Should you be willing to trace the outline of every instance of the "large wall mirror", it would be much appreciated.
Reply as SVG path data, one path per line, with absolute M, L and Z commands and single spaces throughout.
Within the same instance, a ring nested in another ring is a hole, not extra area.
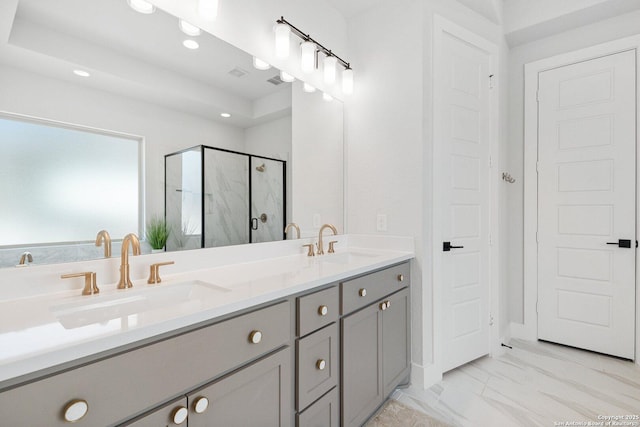
M 209 34 L 188 35 L 179 27 L 179 19 L 158 9 L 152 14 L 140 14 L 129 7 L 126 0 L 5 0 L 0 6 L 0 119 L 16 124 L 33 123 L 57 124 L 59 128 L 87 133 L 86 148 L 101 136 L 122 135 L 142 147 L 139 160 L 110 150 L 119 144 L 105 139 L 87 153 L 113 165 L 113 169 L 74 164 L 73 168 L 96 180 L 90 187 L 77 185 L 78 191 L 58 191 L 55 196 L 69 200 L 69 209 L 82 205 L 87 209 L 67 213 L 72 223 L 83 217 L 101 218 L 85 230 L 66 235 L 58 220 L 39 224 L 52 233 L 38 232 L 0 244 L 0 267 L 15 267 L 24 251 L 31 252 L 34 264 L 102 258 L 104 251 L 93 244 L 99 229 L 111 231 L 114 255 L 118 255 L 124 227 L 144 238 L 144 227 L 151 217 L 165 216 L 165 156 L 200 145 L 271 159 L 285 167 L 285 221 L 299 223 L 304 235 L 314 235 L 320 223 L 331 222 L 344 232 L 344 184 L 343 107 L 341 101 L 324 101 L 321 93 L 304 93 L 301 81 L 283 82 L 278 69 L 257 70 L 250 55 Z M 22 161 L 12 167 L 12 191 L 19 191 L 28 183 L 37 187 L 38 163 L 34 146 L 24 143 Z M 5 188 L 1 196 L 0 224 L 7 228 L 30 227 L 23 222 L 17 223 L 18 200 Z M 113 193 L 125 209 L 137 210 L 138 223 L 122 227 L 119 214 L 110 215 L 114 203 L 96 196 L 98 190 Z M 133 162 L 138 168 L 140 187 L 131 199 L 131 185 L 119 181 L 116 170 Z M 64 162 L 53 162 L 60 166 L 46 169 L 51 184 L 69 172 Z M 44 206 L 37 197 L 55 195 L 42 188 L 25 198 L 31 206 Z M 61 159 L 71 148 L 48 147 L 50 159 Z M 0 158 L 9 148 L 4 142 L 15 138 L 5 133 L 0 136 Z M 54 217 L 43 208 L 39 213 L 43 219 Z M 140 206 L 129 206 L 137 196 Z M 263 163 L 249 166 L 258 169 Z

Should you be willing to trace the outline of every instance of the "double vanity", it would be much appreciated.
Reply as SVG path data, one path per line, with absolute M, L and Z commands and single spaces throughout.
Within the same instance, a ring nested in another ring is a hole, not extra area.
M 0 411 L 3 425 L 62 426 L 72 423 L 81 426 L 129 425 L 134 426 L 360 426 L 369 418 L 397 386 L 410 381 L 410 260 L 413 256 L 413 239 L 347 235 L 335 236 L 335 252 L 311 257 L 301 245 L 314 243 L 308 239 L 130 257 L 133 288 L 119 290 L 109 281 L 114 259 L 24 269 L 34 283 L 0 284 Z M 96 271 L 101 293 L 82 296 L 81 279 L 72 287 L 58 276 L 89 268 Z M 147 285 L 149 265 L 171 261 L 176 264 L 163 266 L 161 283 Z M 55 281 L 45 293 L 47 277 Z M 25 286 L 25 294 L 20 295 L 15 286 Z

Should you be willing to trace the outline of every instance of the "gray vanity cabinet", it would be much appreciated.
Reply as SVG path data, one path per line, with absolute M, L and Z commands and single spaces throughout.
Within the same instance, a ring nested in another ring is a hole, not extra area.
M 207 386 L 188 395 L 189 407 L 188 427 L 245 427 L 250 426 L 273 427 L 290 427 L 292 419 L 292 372 L 290 348 L 286 348 L 272 355 L 221 379 Z M 198 407 L 198 402 L 203 398 L 207 399 L 209 405 Z
M 361 426 L 374 412 L 400 383 L 408 378 L 410 371 L 410 328 L 409 305 L 409 264 L 406 263 L 342 283 L 343 311 L 351 309 L 361 309 L 345 316 L 341 319 L 342 377 L 342 426 Z M 362 309 L 362 302 L 373 293 L 378 299 L 374 302 L 369 301 Z M 360 292 L 361 289 L 373 290 L 373 292 Z

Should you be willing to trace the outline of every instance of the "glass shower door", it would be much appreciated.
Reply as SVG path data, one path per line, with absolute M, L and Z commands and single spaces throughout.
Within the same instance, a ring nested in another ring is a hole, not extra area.
M 285 204 L 284 197 L 285 192 L 284 181 L 285 173 L 284 168 L 285 162 L 252 156 L 251 161 L 251 242 L 265 242 L 283 240 L 284 228 L 284 208 Z

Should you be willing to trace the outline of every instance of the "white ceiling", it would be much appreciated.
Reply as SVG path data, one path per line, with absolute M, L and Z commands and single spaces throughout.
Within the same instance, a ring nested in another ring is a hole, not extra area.
M 389 0 L 327 0 L 329 4 L 330 4 L 337 10 L 346 18 L 348 19 L 365 12 L 370 9 L 371 9 Z

